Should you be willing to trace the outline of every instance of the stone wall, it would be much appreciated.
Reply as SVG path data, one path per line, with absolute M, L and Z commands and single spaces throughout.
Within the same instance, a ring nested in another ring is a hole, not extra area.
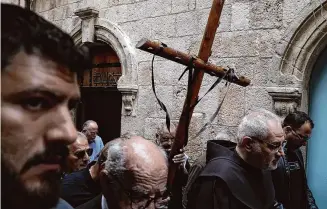
M 322 1 L 312 0 L 226 0 L 224 6 L 220 24 L 214 43 L 210 62 L 223 66 L 231 66 L 236 68 L 237 74 L 247 76 L 251 81 L 251 85 L 244 88 L 232 84 L 218 117 L 211 126 L 198 139 L 190 140 L 187 151 L 194 160 L 204 149 L 206 141 L 213 138 L 219 131 L 226 130 L 234 134 L 241 119 L 249 110 L 258 108 L 273 109 L 273 101 L 267 90 L 267 87 L 278 87 L 282 76 L 274 61 L 277 46 L 292 23 L 304 18 L 308 13 L 301 12 L 306 8 L 319 6 Z M 78 9 L 90 6 L 99 10 L 99 18 L 103 18 L 118 26 L 125 34 L 133 47 L 142 38 L 157 39 L 177 49 L 196 55 L 198 51 L 211 5 L 212 0 L 72 0 L 34 0 L 31 8 L 69 33 L 80 23 L 80 19 L 73 13 Z M 137 83 L 138 89 L 135 116 L 122 116 L 122 133 L 128 131 L 137 132 L 152 140 L 158 127 L 164 123 L 164 113 L 160 108 L 155 99 L 151 87 L 151 55 L 135 49 L 135 58 L 137 65 Z M 157 92 L 160 98 L 166 105 L 174 123 L 178 122 L 186 92 L 186 76 L 180 81 L 176 80 L 185 68 L 177 64 L 157 57 L 154 65 Z M 211 91 L 207 96 L 195 109 L 190 129 L 191 137 L 208 120 L 215 110 L 226 89 L 223 84 Z M 216 80 L 210 76 L 205 76 L 200 95 Z M 296 83 L 297 79 L 291 76 L 286 84 L 291 86 Z

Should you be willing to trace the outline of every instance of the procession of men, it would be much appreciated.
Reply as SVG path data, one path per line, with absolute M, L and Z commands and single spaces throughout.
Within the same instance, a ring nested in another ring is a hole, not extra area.
M 1 4 L 2 24 L 1 29 L 1 60 L 1 129 L 2 199 L 1 207 L 11 209 L 67 209 L 71 208 L 86 209 L 246 209 L 318 209 L 313 195 L 307 183 L 303 156 L 300 148 L 306 145 L 314 128 L 314 123 L 307 113 L 295 110 L 283 119 L 271 111 L 259 108 L 247 113 L 238 124 L 236 136 L 219 133 L 216 138 L 206 139 L 206 152 L 192 164 L 183 147 L 175 153 L 176 137 L 180 127 L 166 127 L 165 123 L 157 132 L 155 138 L 150 139 L 135 133 L 124 133 L 116 138 L 102 140 L 97 122 L 90 118 L 86 120 L 81 129 L 77 130 L 71 118 L 71 111 L 79 100 L 81 96 L 76 74 L 85 70 L 92 64 L 87 48 L 78 48 L 68 34 L 35 13 L 14 5 Z M 172 165 L 176 167 L 171 187 L 169 173 Z

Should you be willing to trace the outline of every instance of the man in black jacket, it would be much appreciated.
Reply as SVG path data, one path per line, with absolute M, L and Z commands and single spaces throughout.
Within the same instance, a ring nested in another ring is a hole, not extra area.
M 308 139 L 310 138 L 311 132 L 314 127 L 314 123 L 306 113 L 297 111 L 286 116 L 283 123 L 283 128 L 286 135 L 287 144 L 285 148 L 285 156 L 279 161 L 277 169 L 272 172 L 273 181 L 275 188 L 277 200 L 281 202 L 288 209 L 314 209 L 318 208 L 315 203 L 313 196 L 307 184 L 304 166 L 304 162 L 301 150 L 299 148 L 306 145 Z
M 188 178 L 188 171 L 190 168 L 190 164 L 188 160 L 188 156 L 184 153 L 184 150 L 180 150 L 180 153 L 174 156 L 173 160 L 172 158 L 173 163 L 177 164 L 179 165 L 176 173 L 174 183 L 172 187 L 171 195 L 169 203 L 169 209 L 181 209 L 183 208 L 182 204 L 183 190 L 187 182 Z M 169 156 L 175 137 L 176 131 L 174 127 L 171 130 L 171 134 L 165 127 L 161 127 L 161 128 L 156 134 L 156 140 L 157 144 L 161 146 L 165 151 L 167 155 L 168 156 Z
M 79 100 L 80 92 L 77 77 L 77 72 L 81 73 L 89 67 L 91 63 L 82 49 L 76 47 L 71 37 L 66 33 L 34 12 L 14 5 L 1 4 L 1 176 L 1 208 L 16 209 L 47 209 L 55 207 L 60 208 L 72 208 L 64 201 L 59 200 L 59 184 L 63 166 L 68 154 L 67 146 L 75 141 L 77 137 L 77 132 L 71 117 L 71 110 Z
M 277 168 L 277 162 L 283 154 L 283 146 L 285 145 L 284 134 L 279 118 L 274 114 L 264 110 L 260 110 L 249 114 L 243 118 L 238 128 L 238 144 L 229 141 L 213 140 L 208 142 L 206 159 L 207 163 L 204 169 L 196 180 L 191 190 L 188 195 L 188 200 L 187 209 L 193 209 L 266 209 L 275 208 L 274 191 L 270 171 Z

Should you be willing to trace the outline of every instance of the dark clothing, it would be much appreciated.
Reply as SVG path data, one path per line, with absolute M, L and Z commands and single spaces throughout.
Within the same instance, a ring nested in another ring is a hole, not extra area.
M 188 178 L 188 174 L 186 173 L 185 172 L 183 167 L 181 165 L 176 172 L 173 185 L 172 188 L 172 192 L 171 190 L 172 196 L 169 198 L 171 198 L 169 202 L 168 208 L 171 209 L 181 209 L 183 208 L 182 203 L 183 193 L 183 189 L 185 186 L 187 182 Z M 185 167 L 187 171 L 190 169 L 190 165 L 188 161 L 186 161 L 186 163 Z
M 189 171 L 187 183 L 184 190 L 183 195 L 183 201 L 182 199 L 183 208 L 186 208 L 187 204 L 187 195 L 195 181 L 200 174 L 204 168 L 206 164 L 206 155 L 204 154 L 202 154 L 193 164 Z
M 285 156 L 281 158 L 278 164 L 278 168 L 272 172 L 272 176 L 275 189 L 276 193 L 276 197 L 277 201 L 281 202 L 287 209 L 314 209 L 318 208 L 315 203 L 313 196 L 309 188 L 308 188 L 305 171 L 303 157 L 299 148 L 297 150 L 290 152 L 285 151 Z
M 229 141 L 214 140 L 208 141 L 207 148 L 207 164 L 195 182 L 188 196 L 188 200 L 187 209 L 266 209 L 273 208 L 274 202 L 274 190 L 270 172 L 261 170 L 253 167 L 248 164 L 239 157 L 235 150 L 236 144 Z
M 81 170 L 67 175 L 62 179 L 61 186 L 60 196 L 74 207 L 76 207 L 92 199 L 101 193 L 101 189 L 99 183 L 94 181 L 91 177 L 90 173 L 89 172 L 89 168 L 86 168 Z
M 101 203 L 102 199 L 102 194 L 99 195 L 85 203 L 75 208 L 77 209 L 102 209 Z

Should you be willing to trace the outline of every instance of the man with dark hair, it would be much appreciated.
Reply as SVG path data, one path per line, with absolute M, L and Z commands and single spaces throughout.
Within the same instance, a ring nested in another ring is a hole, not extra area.
M 190 164 L 188 160 L 188 156 L 184 153 L 184 150 L 180 150 L 180 153 L 175 155 L 172 160 L 173 162 L 174 163 L 178 165 L 178 168 L 175 175 L 174 184 L 172 185 L 171 194 L 169 205 L 169 209 L 180 209 L 182 208 L 182 204 L 183 190 L 187 182 L 188 178 L 188 171 L 190 168 Z M 167 155 L 168 157 L 175 139 L 176 130 L 174 126 L 171 129 L 171 134 L 166 127 L 162 126 L 158 131 L 156 134 L 156 140 L 157 144 L 161 146 L 165 151 Z
M 88 140 L 89 144 L 89 145 L 93 150 L 93 152 L 91 156 L 90 157 L 90 163 L 97 160 L 97 156 L 98 157 L 100 152 L 104 146 L 103 143 L 102 139 L 98 134 L 98 125 L 95 121 L 91 120 L 88 120 L 83 124 L 82 131 L 86 136 Z
M 2 170 L 1 195 L 2 208 L 19 209 L 46 209 L 54 207 L 58 203 L 61 169 L 68 154 L 67 145 L 73 142 L 78 135 L 71 117 L 70 109 L 74 107 L 80 96 L 76 72 L 88 66 L 89 64 L 86 54 L 75 46 L 70 36 L 55 26 L 33 12 L 14 5 L 1 4 L 1 118 L 1 166 Z M 60 200 L 60 208 L 71 208 L 67 203 L 62 205 Z
M 285 145 L 284 134 L 279 117 L 269 111 L 262 110 L 252 112 L 245 116 L 242 120 L 238 128 L 237 144 L 224 140 L 212 140 L 207 142 L 206 164 L 203 170 L 196 179 L 188 195 L 187 209 L 265 209 L 278 208 L 279 206 L 275 203 L 274 190 L 271 178 L 270 170 L 276 169 L 278 161 L 283 154 L 283 146 Z
M 61 197 L 74 207 L 76 207 L 94 198 L 101 193 L 101 189 L 99 180 L 99 176 L 101 171 L 104 167 L 104 163 L 107 158 L 108 146 L 108 142 L 101 151 L 97 161 L 90 164 L 85 168 L 79 171 L 70 174 L 65 176 L 62 181 L 61 186 L 61 191 L 60 193 Z
M 296 111 L 286 116 L 283 122 L 283 128 L 286 136 L 287 144 L 284 151 L 285 152 L 285 156 L 281 158 L 278 164 L 278 168 L 272 172 L 273 181 L 276 194 L 276 199 L 284 205 L 288 209 L 313 209 L 318 208 L 315 203 L 313 196 L 307 184 L 306 176 L 304 166 L 304 161 L 300 147 L 305 146 L 309 138 L 314 127 L 314 123 L 306 113 L 300 111 Z
M 65 168 L 65 174 L 67 174 L 78 171 L 82 169 L 86 168 L 89 162 L 90 158 L 89 156 L 91 156 L 93 151 L 90 147 L 88 143 L 88 141 L 86 137 L 83 133 L 79 132 L 77 134 L 77 138 L 74 143 L 73 143 L 69 145 L 68 144 L 69 154 L 67 158 Z

